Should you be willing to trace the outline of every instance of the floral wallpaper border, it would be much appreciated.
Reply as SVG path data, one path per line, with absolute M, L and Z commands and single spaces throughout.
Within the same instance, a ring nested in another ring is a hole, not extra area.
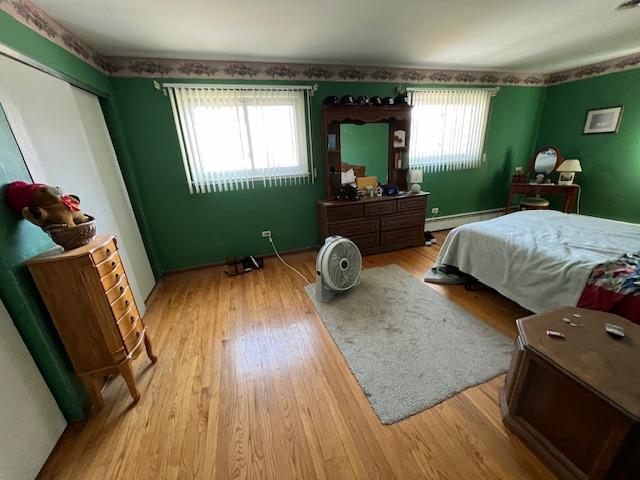
M 188 60 L 143 58 L 109 57 L 107 61 L 109 73 L 116 76 L 129 76 L 187 78 L 243 79 L 266 80 L 291 80 L 375 82 L 404 83 L 418 83 L 422 84 L 437 83 L 462 84 L 519 85 L 531 86 L 544 84 L 545 76 L 526 74 L 500 73 L 485 71 L 465 71 L 437 70 L 417 68 L 399 68 L 318 64 L 273 63 L 259 62 Z
M 106 59 L 89 45 L 29 0 L 0 0 L 0 10 L 6 13 L 49 40 L 98 69 L 106 73 L 107 69 Z
M 29 0 L 0 0 L 0 9 L 35 31 L 108 75 L 123 76 L 225 79 L 343 81 L 404 83 L 429 84 L 433 83 L 537 86 L 563 83 L 629 69 L 640 68 L 640 53 L 630 55 L 607 61 L 548 74 L 450 70 L 415 68 L 373 67 L 336 65 L 227 61 L 113 57 L 106 58 Z

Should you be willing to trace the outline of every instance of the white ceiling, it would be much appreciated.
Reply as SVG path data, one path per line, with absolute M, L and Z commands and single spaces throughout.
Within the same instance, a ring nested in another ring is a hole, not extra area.
M 624 11 L 614 10 L 621 0 L 264 0 L 35 0 L 37 4 L 104 55 L 229 60 L 255 60 L 387 66 L 405 66 L 546 73 L 605 60 L 640 51 L 640 8 Z

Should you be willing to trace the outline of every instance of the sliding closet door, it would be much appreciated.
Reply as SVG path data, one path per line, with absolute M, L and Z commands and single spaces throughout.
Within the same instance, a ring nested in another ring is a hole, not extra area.
M 144 302 L 155 284 L 149 261 L 129 201 L 97 98 L 49 75 L 5 57 L 0 57 L 0 80 L 18 117 L 12 124 L 17 123 L 29 136 L 35 155 L 25 160 L 35 181 L 60 186 L 67 193 L 78 194 L 83 211 L 96 218 L 98 233 L 111 233 L 117 235 L 121 254 L 137 304 L 144 310 Z
M 25 480 L 35 478 L 66 426 L 66 422 L 56 403 L 13 323 L 3 303 L 0 300 L 0 378 L 2 383 L 0 390 L 0 463 L 0 478 L 5 479 Z
M 71 87 L 82 122 L 90 150 L 92 151 L 98 176 L 104 187 L 115 222 L 111 227 L 115 231 L 119 232 L 119 245 L 123 245 L 127 259 L 127 268 L 131 267 L 141 298 L 136 298 L 138 305 L 143 304 L 143 300 L 147 298 L 155 284 L 155 280 L 122 176 L 99 102 L 96 96 L 75 87 Z

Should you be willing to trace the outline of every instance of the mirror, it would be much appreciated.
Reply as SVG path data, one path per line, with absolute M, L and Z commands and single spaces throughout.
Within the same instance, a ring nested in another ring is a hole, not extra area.
M 369 123 L 360 125 L 347 123 L 342 123 L 340 127 L 340 155 L 341 161 L 342 183 L 347 184 L 355 183 L 355 178 L 366 176 L 376 176 L 378 183 L 387 184 L 389 148 L 388 144 L 389 138 L 389 125 L 385 123 Z M 349 172 L 353 169 L 353 177 Z
M 544 147 L 535 153 L 533 159 L 533 165 L 532 169 L 535 174 L 541 173 L 545 175 L 548 175 L 555 171 L 561 160 L 560 152 L 554 147 Z

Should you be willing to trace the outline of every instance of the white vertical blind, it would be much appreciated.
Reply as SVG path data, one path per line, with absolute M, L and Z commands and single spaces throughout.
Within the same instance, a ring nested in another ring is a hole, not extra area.
M 164 86 L 168 90 L 179 140 L 182 158 L 190 193 L 204 193 L 253 188 L 258 181 L 263 182 L 265 187 L 270 187 L 314 182 L 314 175 L 312 152 L 308 144 L 310 130 L 308 98 L 310 87 L 261 87 L 216 85 L 206 86 L 184 85 Z
M 497 93 L 497 89 L 409 89 L 410 101 L 413 106 L 412 113 L 409 153 L 409 168 L 431 172 L 474 168 L 480 166 L 484 159 L 484 142 L 490 107 L 491 97 Z

